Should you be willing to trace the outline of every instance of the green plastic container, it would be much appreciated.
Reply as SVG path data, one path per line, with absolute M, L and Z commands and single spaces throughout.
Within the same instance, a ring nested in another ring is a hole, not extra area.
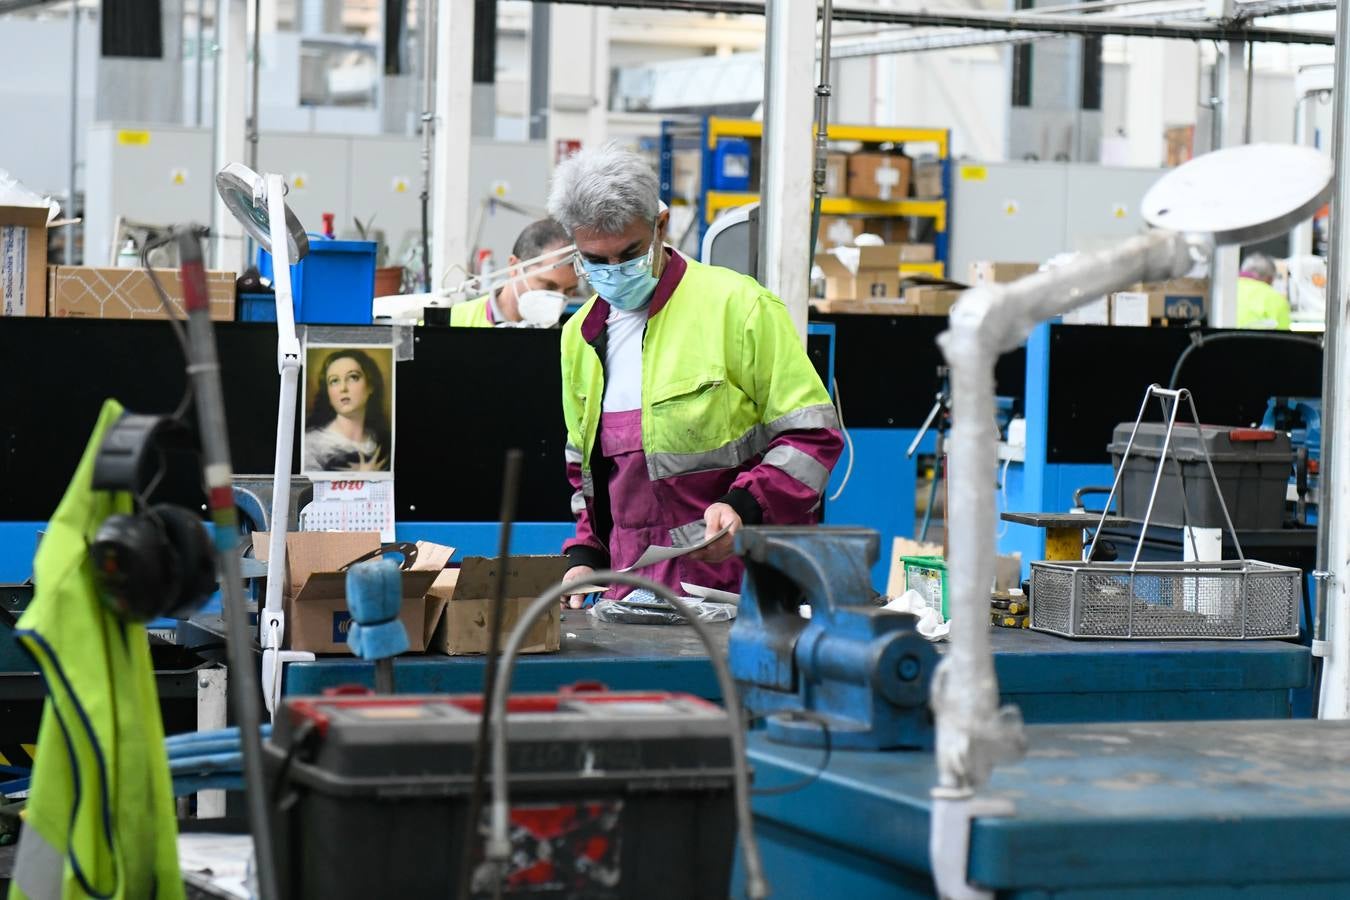
M 900 558 L 904 565 L 906 590 L 914 590 L 922 596 L 927 606 L 939 612 L 945 622 L 949 617 L 949 605 L 947 571 L 944 557 L 935 556 L 908 556 Z

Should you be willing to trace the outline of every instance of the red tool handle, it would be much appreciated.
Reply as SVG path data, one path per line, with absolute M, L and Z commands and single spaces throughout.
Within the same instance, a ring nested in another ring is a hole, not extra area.
M 1229 437 L 1231 442 L 1267 442 L 1275 440 L 1276 432 L 1272 430 L 1253 428 L 1236 428 L 1229 431 Z

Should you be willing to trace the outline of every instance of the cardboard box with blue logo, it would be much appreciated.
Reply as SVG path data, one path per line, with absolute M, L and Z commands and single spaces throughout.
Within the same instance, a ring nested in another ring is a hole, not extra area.
M 429 652 L 453 655 L 484 653 L 487 648 L 490 599 L 496 576 L 496 559 L 467 557 L 460 568 L 447 568 L 455 549 L 419 540 L 417 558 L 402 575 L 402 605 L 399 617 L 408 633 L 411 652 Z M 288 648 L 322 654 L 346 654 L 350 619 L 346 597 L 346 566 L 381 546 L 379 533 L 299 532 L 287 534 L 287 557 L 283 595 L 287 619 L 286 636 Z M 508 633 L 530 602 L 562 577 L 569 565 L 566 557 L 511 557 L 503 631 Z M 559 611 L 553 608 L 533 626 L 522 652 L 552 652 L 560 647 Z M 264 561 L 268 559 L 268 534 L 253 534 L 255 556 Z

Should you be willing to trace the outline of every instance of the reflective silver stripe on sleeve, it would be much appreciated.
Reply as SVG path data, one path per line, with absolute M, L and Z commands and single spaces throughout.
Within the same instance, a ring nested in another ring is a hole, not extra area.
M 706 522 L 701 519 L 669 530 L 673 547 L 686 547 L 697 543 L 703 539 L 706 533 Z
M 583 470 L 582 474 L 582 493 L 585 498 L 592 498 L 595 496 L 594 491 L 594 485 L 592 476 L 590 472 Z
M 830 471 L 815 458 L 795 447 L 782 445 L 770 449 L 763 459 L 763 463 L 777 468 L 818 494 L 824 491 L 830 476 Z
M 14 863 L 13 876 L 14 882 L 30 900 L 61 900 L 64 863 L 63 855 L 54 847 L 29 823 L 25 822 L 22 828 Z
M 565 458 L 567 463 L 580 465 L 584 461 L 580 450 L 568 442 L 565 446 Z
M 820 404 L 795 410 L 769 423 L 755 426 L 740 437 L 712 450 L 684 453 L 658 452 L 647 454 L 648 478 L 655 480 L 704 471 L 736 468 L 762 452 L 776 437 L 789 431 L 839 427 L 836 410 L 829 404 Z
M 581 491 L 576 491 L 571 498 L 571 512 L 575 515 L 579 515 L 586 510 L 586 499 L 584 495 Z

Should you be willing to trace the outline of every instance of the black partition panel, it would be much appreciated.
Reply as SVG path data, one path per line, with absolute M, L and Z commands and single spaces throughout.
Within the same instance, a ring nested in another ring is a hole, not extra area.
M 559 330 L 421 328 L 414 332 L 414 357 L 397 365 L 395 489 L 399 520 L 444 521 L 497 521 L 504 455 L 512 447 L 525 452 L 524 475 L 517 516 L 522 521 L 569 521 L 570 490 L 564 476 Z M 43 521 L 52 514 L 77 464 L 104 398 L 113 397 L 137 412 L 171 412 L 181 401 L 185 384 L 183 356 L 168 326 L 162 321 L 0 319 L 0 354 L 12 375 L 8 388 L 0 393 L 0 520 Z M 279 384 L 275 327 L 267 323 L 218 323 L 216 330 L 234 469 L 239 473 L 272 472 Z M 157 497 L 191 503 L 200 479 L 190 465 L 173 465 Z M 828 339 L 813 336 L 808 349 L 823 378 L 828 362 Z M 300 456 L 296 437 L 293 471 L 298 471 Z
M 837 328 L 835 369 L 846 424 L 850 427 L 873 428 L 920 428 L 931 408 L 939 385 L 937 369 L 945 363 L 935 338 L 948 327 L 946 316 L 896 316 L 812 313 L 811 321 L 832 324 Z M 999 395 L 1013 397 L 1017 413 L 1023 409 L 1026 356 L 1024 347 L 1001 356 L 996 367 L 996 390 Z
M 1192 331 L 1181 329 L 1051 325 L 1050 342 L 1047 459 L 1053 463 L 1099 463 L 1111 460 L 1106 448 L 1118 423 L 1135 420 L 1146 389 L 1152 382 L 1166 386 L 1180 355 L 1192 344 Z M 1205 424 L 1248 425 L 1261 421 L 1271 396 L 1321 396 L 1322 354 L 1318 347 L 1265 336 L 1265 332 L 1252 331 L 1240 338 L 1211 341 L 1190 354 L 1179 374 L 1177 385 L 1192 391 L 1200 417 Z M 1158 403 L 1152 403 L 1146 418 L 1153 422 L 1161 419 Z

